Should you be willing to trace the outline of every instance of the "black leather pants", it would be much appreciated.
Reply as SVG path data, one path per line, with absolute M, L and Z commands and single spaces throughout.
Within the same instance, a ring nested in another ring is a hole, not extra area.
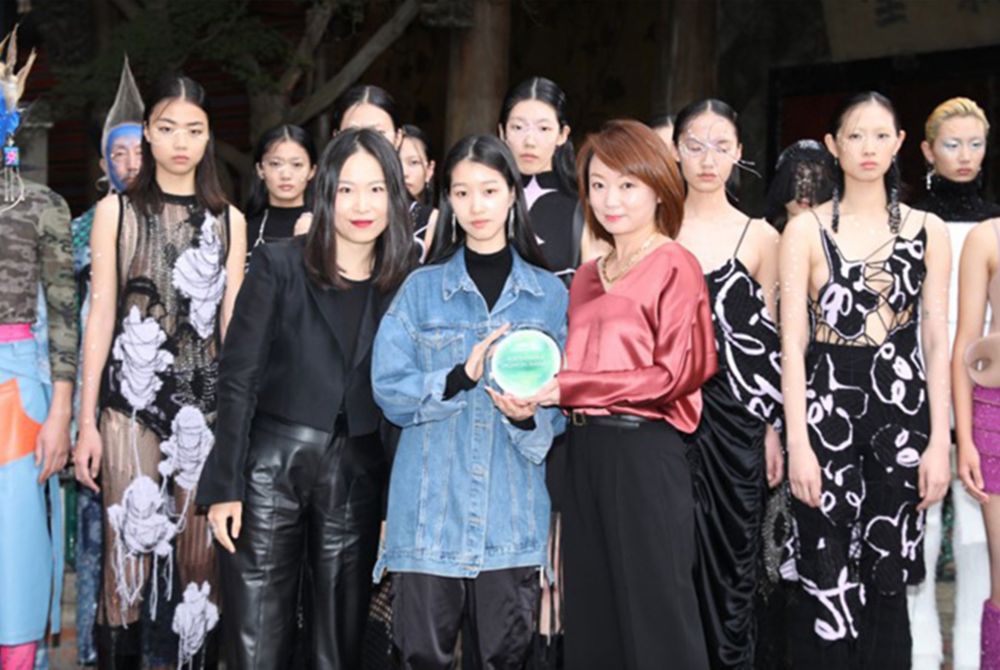
M 234 669 L 277 669 L 287 666 L 295 630 L 296 598 L 303 563 L 311 574 L 311 638 L 307 643 L 312 668 L 353 670 L 360 667 L 361 646 L 371 591 L 371 573 L 376 557 L 380 525 L 382 492 L 387 478 L 387 467 L 378 434 L 349 438 L 339 425 L 333 436 L 305 426 L 287 424 L 260 416 L 254 421 L 245 473 L 247 485 L 243 505 L 241 532 L 235 544 L 236 554 L 220 551 L 225 636 L 230 649 L 228 667 Z

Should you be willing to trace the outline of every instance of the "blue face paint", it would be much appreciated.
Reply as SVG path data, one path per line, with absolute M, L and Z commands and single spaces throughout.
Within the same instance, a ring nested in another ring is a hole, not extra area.
M 123 179 L 123 175 L 118 175 L 111 157 L 112 148 L 116 142 L 124 141 L 130 148 L 135 144 L 141 142 L 142 134 L 142 126 L 138 124 L 128 123 L 117 126 L 108 132 L 102 152 L 106 163 L 108 176 L 110 182 L 115 191 L 122 193 L 128 188 Z

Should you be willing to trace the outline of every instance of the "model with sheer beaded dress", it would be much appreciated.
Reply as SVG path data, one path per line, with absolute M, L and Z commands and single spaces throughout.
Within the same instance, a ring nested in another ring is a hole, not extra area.
M 146 108 L 142 165 L 128 196 L 113 194 L 98 202 L 92 231 L 92 303 L 84 340 L 84 366 L 80 434 L 74 454 L 77 478 L 82 484 L 102 493 L 105 516 L 102 583 L 97 615 L 98 661 L 120 667 L 185 665 L 200 662 L 213 653 L 212 632 L 219 620 L 216 558 L 204 515 L 196 515 L 194 500 L 199 473 L 212 448 L 219 352 L 226 324 L 242 279 L 245 248 L 245 222 L 240 212 L 226 203 L 214 171 L 213 147 L 202 87 L 186 77 L 167 78 Z

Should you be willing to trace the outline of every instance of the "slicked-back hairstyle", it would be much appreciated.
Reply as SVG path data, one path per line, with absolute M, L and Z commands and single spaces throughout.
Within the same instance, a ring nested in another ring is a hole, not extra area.
M 732 126 L 736 135 L 737 143 L 742 144 L 741 131 L 738 114 L 734 108 L 724 101 L 713 98 L 708 98 L 688 104 L 678 112 L 675 118 L 673 128 L 673 138 L 674 144 L 679 150 L 681 137 L 696 118 L 706 113 L 712 113 L 728 121 Z M 726 192 L 733 200 L 737 202 L 741 181 L 739 165 L 735 163 L 725 186 Z
M 889 98 L 876 91 L 867 91 L 845 97 L 838 106 L 829 123 L 828 132 L 833 138 L 837 138 L 850 113 L 857 108 L 867 104 L 875 104 L 890 113 L 895 131 L 899 133 L 902 129 L 897 111 Z M 885 189 L 888 200 L 890 231 L 897 233 L 901 224 L 900 201 L 903 186 L 898 162 L 894 158 L 883 179 Z M 834 190 L 832 198 L 834 217 L 832 224 L 835 233 L 839 229 L 839 203 L 845 187 L 844 172 L 836 160 L 833 173 L 834 181 Z
M 651 188 L 659 200 L 655 214 L 655 224 L 658 231 L 672 239 L 676 237 L 682 224 L 684 207 L 684 185 L 677 166 L 662 149 L 662 140 L 646 125 L 632 119 L 620 119 L 606 122 L 601 130 L 588 136 L 577 158 L 577 178 L 580 193 L 585 205 L 584 210 L 586 224 L 592 235 L 613 245 L 614 238 L 597 220 L 589 201 L 589 175 L 591 162 L 595 156 L 611 169 L 623 174 L 632 176 Z
M 925 123 L 925 139 L 932 144 L 938 136 L 941 124 L 948 119 L 963 117 L 973 117 L 983 123 L 985 134 L 989 131 L 990 125 L 986 115 L 982 108 L 972 99 L 964 97 L 953 97 L 939 104 L 931 113 Z
M 334 132 L 340 132 L 341 125 L 344 117 L 348 110 L 359 104 L 370 104 L 386 112 L 393 122 L 393 131 L 398 131 L 402 125 L 395 100 L 389 92 L 379 86 L 369 85 L 355 85 L 347 90 L 338 97 L 334 104 L 332 112 Z
M 319 286 L 342 288 L 345 284 L 338 267 L 335 225 L 336 199 L 342 169 L 348 158 L 360 152 L 366 152 L 379 163 L 384 175 L 388 199 L 387 226 L 376 242 L 373 282 L 382 293 L 392 291 L 402 282 L 412 267 L 414 260 L 412 225 L 408 211 L 408 198 L 399 161 L 392 144 L 377 132 L 369 129 L 348 129 L 337 134 L 321 155 L 315 180 L 315 202 L 313 208 L 313 222 L 306 237 L 304 259 L 309 278 Z
M 311 168 L 317 163 L 317 149 L 311 134 L 306 130 L 296 125 L 283 124 L 267 130 L 258 140 L 254 153 L 254 165 L 261 165 L 265 154 L 279 144 L 286 141 L 295 143 L 302 147 L 307 154 Z M 255 175 L 250 194 L 245 207 L 244 213 L 248 218 L 260 213 L 267 208 L 269 201 L 269 195 L 264 179 Z M 304 202 L 306 209 L 311 208 L 313 193 L 313 180 L 309 180 L 304 195 Z
M 426 159 L 429 163 L 434 160 L 429 139 L 427 135 L 422 129 L 415 125 L 409 124 L 403 124 L 402 129 L 404 139 L 411 139 L 422 145 L 423 151 Z M 433 206 L 435 193 L 435 178 L 432 176 L 430 180 L 426 183 L 419 200 L 423 204 L 429 206 Z
M 502 102 L 499 123 L 505 129 L 513 108 L 522 101 L 535 100 L 547 104 L 554 110 L 560 130 L 569 125 L 566 109 L 568 101 L 563 90 L 553 80 L 536 76 L 521 82 L 510 89 Z M 575 155 L 574 146 L 571 139 L 567 138 L 565 142 L 556 148 L 553 158 L 553 169 L 560 185 L 566 193 L 575 196 L 577 184 L 574 178 L 574 169 Z
M 183 75 L 178 75 L 161 80 L 152 97 L 146 102 L 144 124 L 149 131 L 166 107 L 163 103 L 180 100 L 190 103 L 207 112 L 207 107 L 205 91 L 197 82 Z M 142 161 L 138 174 L 126 193 L 138 212 L 148 216 L 158 214 L 164 206 L 164 195 L 155 178 L 156 166 L 148 139 L 144 133 L 141 141 Z M 222 214 L 228 204 L 219 180 L 216 166 L 214 136 L 208 127 L 209 138 L 202 158 L 195 170 L 195 196 L 199 205 L 216 215 Z

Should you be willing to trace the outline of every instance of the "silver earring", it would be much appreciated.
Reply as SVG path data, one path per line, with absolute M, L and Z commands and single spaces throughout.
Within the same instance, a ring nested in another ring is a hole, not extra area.
M 512 240 L 514 236 L 514 206 L 510 206 L 507 223 L 507 232 L 508 240 Z
M 925 179 L 926 190 L 931 192 L 932 184 L 932 178 L 934 174 L 934 165 L 929 165 L 926 172 Z
M 453 212 L 451 223 L 452 223 L 451 236 L 451 241 L 453 244 L 457 242 L 457 229 L 458 225 L 457 222 L 457 217 Z

